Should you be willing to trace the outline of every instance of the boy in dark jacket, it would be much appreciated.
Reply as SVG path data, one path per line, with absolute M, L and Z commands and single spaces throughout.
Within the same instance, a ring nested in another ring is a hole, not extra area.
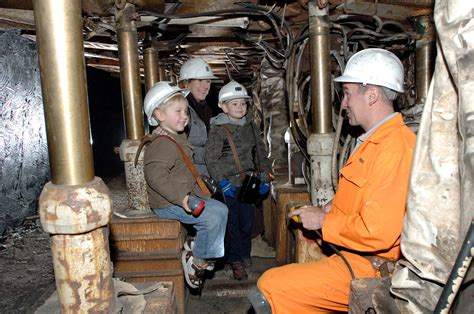
M 182 257 L 183 268 L 188 285 L 192 288 L 200 288 L 205 270 L 212 270 L 214 266 L 213 260 L 224 255 L 224 237 L 227 218 L 227 207 L 222 203 L 210 198 L 206 198 L 180 152 L 177 145 L 179 145 L 188 157 L 192 158 L 192 149 L 183 131 L 189 121 L 188 110 L 188 103 L 185 97 L 185 92 L 170 82 L 158 82 L 147 93 L 144 103 L 145 111 L 148 117 L 149 124 L 153 126 L 159 125 L 157 134 L 163 135 L 167 137 L 158 137 L 149 144 L 145 151 L 144 162 L 144 169 L 150 205 L 156 215 L 161 218 L 178 220 L 183 223 L 193 225 L 196 230 L 196 235 L 194 241 L 186 244 Z M 197 217 L 192 215 L 188 202 L 191 194 L 205 200 L 205 210 Z
M 259 191 L 262 196 L 267 194 L 270 186 L 269 181 L 271 168 L 263 142 L 254 123 L 246 116 L 248 96 L 246 89 L 239 83 L 233 81 L 223 86 L 219 93 L 219 106 L 224 112 L 211 119 L 211 127 L 206 146 L 205 158 L 209 173 L 218 183 L 224 193 L 229 211 L 226 242 L 226 250 L 227 262 L 232 265 L 234 279 L 245 280 L 247 276 L 244 264 L 250 265 L 251 237 L 253 222 L 253 204 L 242 202 L 237 199 L 242 183 L 242 179 L 246 173 L 258 173 L 261 181 Z M 228 139 L 229 134 L 231 136 L 241 167 L 237 166 L 231 146 L 232 144 Z

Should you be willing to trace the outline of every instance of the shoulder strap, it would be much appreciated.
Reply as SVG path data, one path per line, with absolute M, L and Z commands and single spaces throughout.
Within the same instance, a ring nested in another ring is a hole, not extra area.
M 195 178 L 199 186 L 202 191 L 207 197 L 211 197 L 211 194 L 209 190 L 202 179 L 197 170 L 190 159 L 186 154 L 179 143 L 171 137 L 166 135 L 157 135 L 154 139 L 160 138 L 164 138 L 174 143 L 177 147 L 184 161 L 188 168 Z
M 154 134 L 149 134 L 151 135 L 147 135 L 143 136 L 136 153 L 135 155 L 134 164 L 135 169 L 136 167 L 138 162 L 139 156 L 144 146 L 149 143 L 153 141 L 156 137 L 156 135 Z
M 232 136 L 228 128 L 224 125 L 222 125 L 223 128 L 232 151 L 235 163 L 238 171 L 242 180 L 245 178 L 245 175 L 242 167 L 240 161 L 235 144 L 232 138 Z

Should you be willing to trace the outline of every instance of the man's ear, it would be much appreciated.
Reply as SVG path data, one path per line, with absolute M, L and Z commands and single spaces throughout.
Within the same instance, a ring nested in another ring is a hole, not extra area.
M 371 106 L 376 103 L 381 95 L 379 89 L 371 87 L 367 90 L 367 97 L 369 102 L 369 106 Z

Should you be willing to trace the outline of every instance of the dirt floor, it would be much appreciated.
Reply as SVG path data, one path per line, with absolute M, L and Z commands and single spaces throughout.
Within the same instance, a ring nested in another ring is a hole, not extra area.
M 21 226 L 6 232 L 4 236 L 0 237 L 0 314 L 25 313 L 34 313 L 56 290 L 50 246 L 49 235 L 43 231 L 38 217 L 29 217 Z M 226 313 L 231 314 L 243 314 L 254 313 L 246 297 L 246 290 L 253 285 L 264 271 L 276 265 L 274 258 L 267 258 L 269 246 L 258 236 L 252 242 L 252 257 L 253 265 L 248 271 L 250 279 L 243 281 L 236 281 L 232 279 L 232 271 L 227 267 L 217 269 L 212 279 L 207 279 L 201 297 L 187 294 L 186 314 L 201 314 L 205 313 L 214 314 Z M 107 183 L 112 192 L 114 204 L 127 204 L 127 195 L 124 191 L 124 180 L 113 180 Z
M 0 313 L 31 313 L 47 299 L 55 289 L 55 284 L 52 261 L 50 250 L 49 235 L 43 232 L 38 218 L 29 219 L 21 226 L 13 230 L 8 230 L 4 236 L 0 238 L 0 267 L 1 271 L 0 288 Z

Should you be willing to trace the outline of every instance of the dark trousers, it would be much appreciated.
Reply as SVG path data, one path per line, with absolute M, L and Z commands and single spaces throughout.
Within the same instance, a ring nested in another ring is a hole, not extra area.
M 238 201 L 237 196 L 233 198 L 226 197 L 226 203 L 228 207 L 228 216 L 226 236 L 225 241 L 226 259 L 228 263 L 239 261 L 243 262 L 243 258 L 250 258 L 251 248 L 251 239 L 254 216 L 254 209 L 252 204 L 243 203 Z

